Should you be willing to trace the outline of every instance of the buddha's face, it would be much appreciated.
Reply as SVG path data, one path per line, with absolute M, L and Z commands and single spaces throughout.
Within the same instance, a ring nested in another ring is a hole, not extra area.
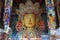
M 26 14 L 24 17 L 24 23 L 27 28 L 29 28 L 34 27 L 34 26 L 36 23 L 35 19 L 35 15 L 33 14 Z

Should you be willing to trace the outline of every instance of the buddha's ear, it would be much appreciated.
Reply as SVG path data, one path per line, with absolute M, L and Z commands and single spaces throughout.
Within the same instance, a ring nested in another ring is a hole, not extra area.
M 38 14 L 36 17 L 36 26 L 38 26 L 39 20 L 42 19 L 40 15 Z
M 36 26 L 37 26 L 39 21 L 39 17 L 36 17 Z
M 21 19 L 23 26 L 24 24 L 24 19 Z

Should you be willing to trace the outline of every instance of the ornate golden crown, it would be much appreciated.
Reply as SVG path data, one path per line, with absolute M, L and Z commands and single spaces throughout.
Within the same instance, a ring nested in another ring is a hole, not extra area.
M 23 14 L 22 15 L 26 13 L 31 13 L 35 12 L 37 15 L 39 12 L 39 3 L 37 2 L 33 4 L 31 0 L 27 0 L 25 4 L 21 3 L 19 5 L 19 9 L 16 10 L 17 14 L 19 15 Z

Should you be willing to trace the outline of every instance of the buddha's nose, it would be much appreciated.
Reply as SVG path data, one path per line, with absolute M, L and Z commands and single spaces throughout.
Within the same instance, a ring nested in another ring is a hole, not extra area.
M 31 18 L 29 21 L 31 22 Z
M 31 18 L 29 21 L 29 24 L 33 24 L 31 22 Z

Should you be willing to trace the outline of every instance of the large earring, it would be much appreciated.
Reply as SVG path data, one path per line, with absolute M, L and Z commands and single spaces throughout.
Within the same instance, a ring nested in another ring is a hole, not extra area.
M 36 21 L 36 26 L 38 26 L 39 18 L 37 18 Z
M 24 20 L 22 18 L 22 28 L 21 28 L 24 32 L 26 29 L 26 28 L 24 24 Z
M 22 18 L 22 26 L 24 26 L 24 20 Z

